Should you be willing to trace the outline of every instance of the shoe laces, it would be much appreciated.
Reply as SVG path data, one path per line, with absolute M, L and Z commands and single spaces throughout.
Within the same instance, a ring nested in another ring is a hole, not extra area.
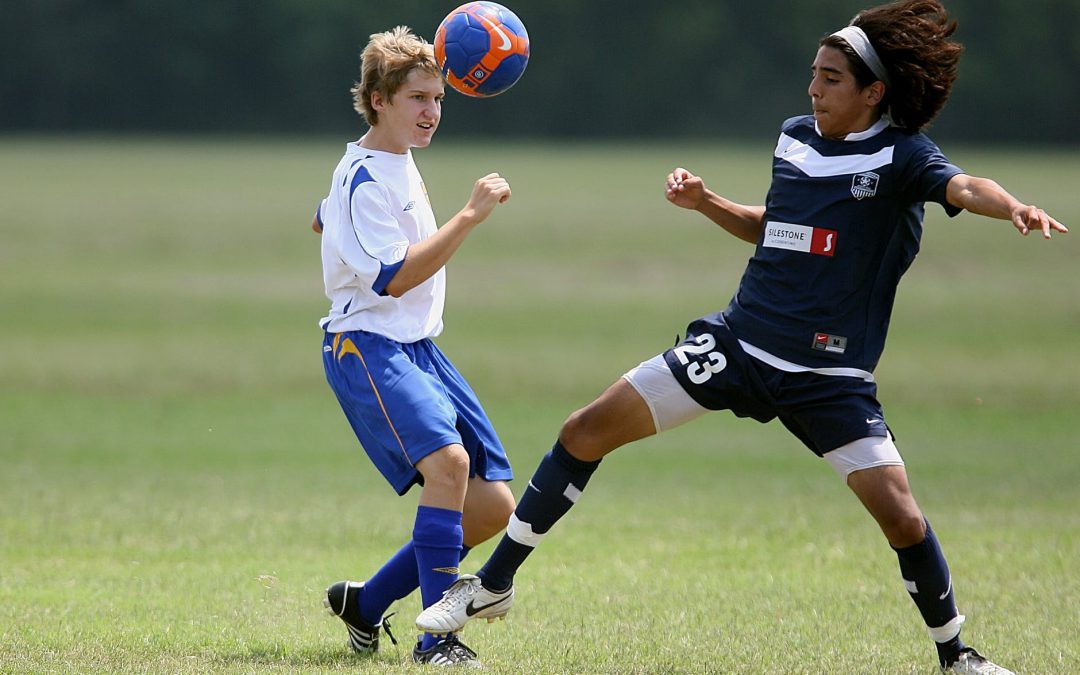
M 478 578 L 474 577 L 472 578 L 460 579 L 444 592 L 444 601 L 456 600 L 461 597 L 468 598 L 477 594 L 482 586 Z
M 398 642 L 391 632 L 391 626 L 389 622 L 389 618 L 397 613 L 391 613 L 384 616 L 381 622 L 381 625 L 383 630 L 391 641 L 395 647 L 398 643 Z
M 457 635 L 451 635 L 439 644 L 440 651 L 443 651 L 449 657 L 456 661 L 461 660 L 463 656 L 465 660 L 470 660 L 478 658 L 476 652 L 461 642 Z
M 1004 673 L 1011 672 L 993 663 L 974 649 L 970 647 L 964 647 L 958 654 L 956 659 L 949 663 L 949 668 L 962 661 L 968 668 L 974 668 L 969 672 L 982 673 Z

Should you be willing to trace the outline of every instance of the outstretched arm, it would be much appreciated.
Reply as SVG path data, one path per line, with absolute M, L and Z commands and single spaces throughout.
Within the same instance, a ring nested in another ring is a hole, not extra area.
M 720 196 L 705 187 L 701 178 L 682 168 L 676 168 L 667 178 L 665 195 L 669 202 L 677 206 L 698 211 L 736 237 L 750 243 L 756 244 L 760 236 L 765 210 L 765 206 L 749 206 L 735 203 Z
M 1011 220 L 1014 226 L 1021 234 L 1027 236 L 1031 230 L 1041 230 L 1044 239 L 1051 239 L 1051 231 L 1068 232 L 1067 228 L 1050 216 L 1042 209 L 1034 205 L 1025 204 L 1019 201 L 993 180 L 958 173 L 947 184 L 946 198 L 951 205 L 965 209 L 975 214 L 1005 220 Z

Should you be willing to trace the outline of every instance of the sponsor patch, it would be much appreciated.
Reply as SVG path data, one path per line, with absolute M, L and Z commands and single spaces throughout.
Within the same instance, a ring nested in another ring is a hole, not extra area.
M 847 337 L 833 335 L 819 332 L 815 334 L 812 349 L 842 354 L 846 351 Z
M 763 242 L 764 247 L 784 249 L 832 257 L 835 253 L 838 234 L 835 230 L 785 223 L 770 221 L 766 223 L 766 230 Z
M 851 192 L 858 201 L 868 197 L 872 197 L 876 195 L 880 179 L 879 175 L 871 171 L 855 174 L 853 177 Z

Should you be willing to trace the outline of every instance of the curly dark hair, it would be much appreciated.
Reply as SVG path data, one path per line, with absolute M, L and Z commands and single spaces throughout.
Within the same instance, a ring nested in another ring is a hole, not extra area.
M 884 65 L 890 81 L 881 104 L 883 111 L 887 111 L 895 125 L 912 132 L 926 129 L 946 103 L 957 76 L 959 59 L 963 49 L 962 44 L 949 39 L 957 28 L 957 21 L 950 18 L 946 10 L 938 0 L 899 0 L 864 10 L 854 17 L 850 23 L 864 31 Z M 844 53 L 859 86 L 866 87 L 878 79 L 844 39 L 830 35 L 820 40 L 820 45 L 835 48 Z

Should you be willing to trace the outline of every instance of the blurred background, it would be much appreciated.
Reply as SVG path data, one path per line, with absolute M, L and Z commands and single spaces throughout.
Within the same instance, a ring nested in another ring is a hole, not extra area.
M 458 0 L 0 0 L 0 672 L 357 672 L 338 621 L 320 605 L 326 584 L 371 573 L 413 525 L 416 493 L 399 500 L 366 461 L 324 380 L 318 320 L 327 310 L 311 218 L 346 143 L 365 132 L 349 95 L 368 35 L 404 23 L 428 39 Z M 639 361 L 668 348 L 689 320 L 726 305 L 754 248 L 662 199 L 664 174 L 685 165 L 735 202 L 761 204 L 769 184 L 772 151 L 781 120 L 808 111 L 808 72 L 820 38 L 849 22 L 863 0 L 685 0 L 679 4 L 605 0 L 505 0 L 529 29 L 533 49 L 528 71 L 510 92 L 488 101 L 449 93 L 437 142 L 416 155 L 441 223 L 463 205 L 476 178 L 494 170 L 510 178 L 515 196 L 476 231 L 450 264 L 445 332 L 438 342 L 480 395 L 512 458 L 517 495 L 566 416 Z M 1017 236 L 1009 224 L 928 207 L 922 253 L 899 293 L 878 390 L 912 471 L 912 485 L 947 549 L 976 645 L 1019 672 L 1080 673 L 1080 592 L 1079 389 L 1080 277 L 1076 275 L 1080 171 L 1080 0 L 947 0 L 967 49 L 952 99 L 930 132 L 952 161 L 1043 207 L 1075 230 L 1050 242 Z M 518 578 L 526 592 L 508 625 L 469 634 L 492 672 L 613 673 L 792 673 L 928 673 L 934 655 L 877 529 L 838 480 L 781 427 L 716 415 L 639 443 L 611 458 L 570 521 Z M 411 674 L 408 637 L 369 668 Z M 396 621 L 419 610 L 416 596 L 398 603 Z M 470 554 L 469 572 L 490 549 Z
M 426 0 L 187 0 L 4 0 L 0 16 L 0 130 L 106 132 L 355 133 L 359 124 L 347 93 L 358 72 L 358 54 L 369 34 L 405 23 L 431 41 L 440 19 L 458 3 Z M 514 0 L 507 4 L 523 19 L 534 47 L 527 76 L 495 106 L 453 95 L 443 129 L 454 135 L 514 137 L 678 137 L 727 139 L 771 135 L 782 119 L 806 111 L 808 69 L 820 37 L 841 27 L 866 3 L 861 0 L 829 0 L 822 2 L 685 0 L 675 9 L 666 3 L 628 0 Z M 976 142 L 1059 144 L 1080 142 L 1080 76 L 1080 3 L 1076 0 L 951 0 L 945 4 L 961 24 L 957 38 L 967 46 L 954 96 L 935 126 L 934 138 Z

